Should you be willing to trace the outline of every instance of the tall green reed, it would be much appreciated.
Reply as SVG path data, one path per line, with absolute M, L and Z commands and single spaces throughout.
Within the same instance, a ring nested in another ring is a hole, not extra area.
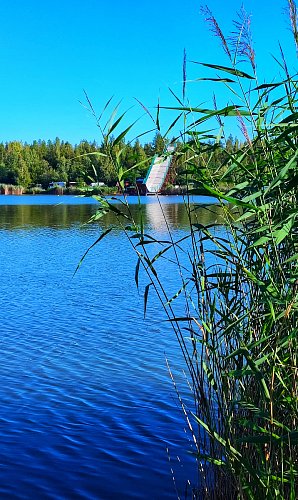
M 230 105 L 217 109 L 215 98 L 213 111 L 186 105 L 184 81 L 182 101 L 177 96 L 178 106 L 170 108 L 176 115 L 165 136 L 173 131 L 179 118 L 183 119 L 183 130 L 176 139 L 180 144 L 175 153 L 175 161 L 185 166 L 186 180 L 196 185 L 185 198 L 189 224 L 188 233 L 177 239 L 165 217 L 168 234 L 163 241 L 147 230 L 142 219 L 135 220 L 127 198 L 121 200 L 121 208 L 113 203 L 113 198 L 98 197 L 99 208 L 93 219 L 103 216 L 110 210 L 116 215 L 137 258 L 135 280 L 138 287 L 140 270 L 147 276 L 148 283 L 144 291 L 145 313 L 150 292 L 154 290 L 177 339 L 187 370 L 193 404 L 179 399 L 193 438 L 195 466 L 201 479 L 192 487 L 191 498 L 221 499 L 296 499 L 298 494 L 298 432 L 297 428 L 298 406 L 297 330 L 298 326 L 298 239 L 297 220 L 298 148 L 297 75 L 291 76 L 282 49 L 280 66 L 284 74 L 279 82 L 258 84 L 255 57 L 250 34 L 250 19 L 243 9 L 237 19 L 232 39 L 225 37 L 211 11 L 206 7 L 203 12 L 212 30 L 219 38 L 229 62 L 228 66 L 205 63 L 200 65 L 216 71 L 215 79 L 231 91 Z M 116 118 L 114 114 L 101 129 L 106 146 L 106 153 L 117 172 L 119 185 L 123 187 L 125 175 L 121 165 L 121 156 L 125 150 L 125 138 L 131 127 L 111 137 L 121 125 L 123 116 Z M 191 196 L 202 191 L 216 198 L 222 209 L 226 231 L 219 230 L 216 222 L 204 227 L 197 218 L 197 206 L 191 202 Z M 212 163 L 220 141 L 225 141 L 225 123 L 236 118 L 244 138 L 242 146 L 235 151 L 226 148 L 222 168 L 216 171 Z M 167 260 L 175 263 L 177 271 L 177 292 L 170 296 L 158 270 L 158 264 Z M 206 133 L 199 130 L 215 119 L 219 122 L 219 130 L 207 145 Z M 295 2 L 288 1 L 295 43 L 297 41 L 297 19 Z M 184 312 L 177 315 L 174 304 L 183 299 Z M 220 190 L 227 180 L 234 185 L 229 192 Z M 158 103 L 155 125 L 160 130 L 160 107 Z M 111 227 L 97 238 L 95 245 L 111 231 Z M 239 68 L 244 59 L 245 71 Z M 89 99 L 90 110 L 96 116 Z

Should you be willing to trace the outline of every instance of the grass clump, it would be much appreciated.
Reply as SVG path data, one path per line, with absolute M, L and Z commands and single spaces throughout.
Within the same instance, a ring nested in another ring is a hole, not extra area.
M 167 221 L 168 237 L 160 242 L 155 234 L 148 234 L 142 222 L 134 221 L 127 199 L 123 210 L 113 204 L 111 199 L 99 197 L 100 206 L 95 219 L 112 210 L 119 219 L 137 257 L 135 277 L 138 286 L 141 268 L 149 280 L 144 292 L 145 310 L 150 289 L 154 289 L 177 337 L 188 372 L 193 404 L 187 406 L 181 401 L 192 434 L 195 449 L 194 463 L 199 472 L 199 484 L 193 485 L 191 497 L 203 499 L 296 499 L 298 495 L 298 368 L 297 364 L 298 296 L 298 211 L 297 196 L 298 174 L 298 148 L 297 75 L 291 76 L 282 50 L 280 66 L 284 74 L 279 82 L 258 84 L 254 51 L 251 40 L 249 16 L 242 10 L 235 23 L 235 31 L 232 38 L 225 37 L 211 11 L 206 7 L 203 12 L 214 33 L 218 36 L 229 61 L 229 66 L 203 63 L 203 67 L 214 69 L 216 80 L 232 89 L 231 102 L 224 108 L 209 110 L 190 107 L 179 99 L 179 106 L 170 108 L 184 119 L 184 131 L 178 136 L 182 144 L 173 154 L 177 162 L 184 165 L 188 184 L 197 186 L 184 197 L 189 219 L 188 233 L 177 241 Z M 215 197 L 221 205 L 225 223 L 225 231 L 214 223 L 204 227 L 197 218 L 197 207 L 190 202 L 190 195 L 203 192 Z M 245 141 L 236 151 L 226 147 L 224 165 L 216 172 L 211 165 L 221 140 L 225 145 L 226 120 L 237 119 Z M 170 297 L 158 271 L 158 263 L 168 258 L 177 266 L 177 292 Z M 212 127 L 216 118 L 220 127 L 209 144 L 206 156 L 206 136 L 199 130 L 211 121 Z M 294 1 L 288 1 L 295 43 L 297 39 L 297 16 Z M 126 174 L 121 168 L 121 152 L 113 159 L 121 186 Z M 177 315 L 174 304 L 178 299 L 184 303 L 184 313 Z M 117 143 L 130 129 L 126 129 L 113 140 Z M 230 191 L 223 190 L 227 178 Z M 156 124 L 159 129 L 159 106 L 158 106 Z M 167 133 L 174 129 L 176 117 Z M 110 227 L 98 240 L 108 234 Z M 240 64 L 244 60 L 244 71 Z

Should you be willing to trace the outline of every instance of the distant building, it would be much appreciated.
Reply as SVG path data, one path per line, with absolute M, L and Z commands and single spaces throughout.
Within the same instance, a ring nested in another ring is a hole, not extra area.
M 93 182 L 92 184 L 91 182 L 91 187 L 101 187 L 105 186 L 105 183 L 103 182 Z
M 58 187 L 65 188 L 66 186 L 66 182 L 62 181 L 53 181 L 49 183 L 49 187 L 50 189 L 53 188 Z

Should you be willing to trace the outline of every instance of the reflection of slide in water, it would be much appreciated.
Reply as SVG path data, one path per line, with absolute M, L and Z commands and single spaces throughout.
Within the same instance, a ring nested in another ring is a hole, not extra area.
M 202 205 L 194 203 L 191 204 L 190 210 L 190 214 L 182 201 L 182 197 L 177 197 L 177 203 L 174 197 L 171 197 L 171 203 L 164 203 L 164 197 L 162 196 L 154 198 L 154 202 L 148 203 L 144 205 L 145 209 L 146 222 L 152 230 L 158 231 L 160 233 L 168 233 L 168 226 L 170 231 L 179 229 L 189 231 L 190 225 L 189 214 L 191 217 L 192 224 L 200 224 L 204 226 L 211 224 L 217 225 L 211 231 L 226 231 L 225 224 L 224 213 L 223 208 L 219 205 L 214 205 L 211 203 Z M 197 201 L 201 202 L 202 198 Z
M 171 230 L 177 227 L 180 229 L 188 227 L 188 218 L 187 213 L 185 207 L 183 203 L 177 203 L 163 204 L 162 196 L 160 199 L 162 206 L 162 208 L 158 201 L 151 203 L 145 205 L 146 209 L 146 224 L 149 226 L 150 230 L 158 231 L 158 233 L 165 233 L 168 235 L 169 228 Z
M 146 178 L 144 182 L 146 185 L 148 195 L 149 194 L 155 194 L 159 192 L 163 185 L 167 175 L 171 162 L 171 155 L 166 155 L 162 156 L 156 156 L 153 160 Z M 171 153 L 174 149 L 171 145 L 167 149 L 167 153 Z
M 167 229 L 166 223 L 164 219 L 163 212 L 159 204 L 160 203 L 151 203 L 146 205 L 146 210 L 147 222 L 150 228 L 150 229 L 159 231 L 164 230 L 166 231 Z

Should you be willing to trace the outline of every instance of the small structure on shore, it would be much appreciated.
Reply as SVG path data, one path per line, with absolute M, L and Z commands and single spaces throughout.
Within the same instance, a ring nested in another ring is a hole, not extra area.
M 59 188 L 59 187 L 63 189 L 64 188 L 66 188 L 66 182 L 62 181 L 52 181 L 51 183 L 50 181 L 48 188 L 51 189 L 55 188 Z

